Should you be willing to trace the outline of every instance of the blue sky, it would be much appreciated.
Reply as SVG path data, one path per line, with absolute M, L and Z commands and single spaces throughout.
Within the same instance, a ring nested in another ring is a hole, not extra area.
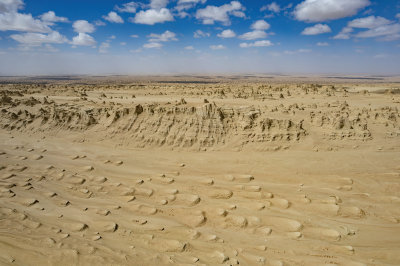
M 55 1 L 45 0 L 0 0 L 0 75 L 51 74 L 135 74 L 206 73 L 293 73 L 316 74 L 329 73 L 352 74 L 360 73 L 373 74 L 400 74 L 400 2 L 396 0 L 285 0 L 281 1 L 169 0 L 132 1 L 64 0 Z

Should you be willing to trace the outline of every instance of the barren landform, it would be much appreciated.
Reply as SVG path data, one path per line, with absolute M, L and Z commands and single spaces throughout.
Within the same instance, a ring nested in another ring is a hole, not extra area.
M 382 77 L 313 77 L 251 76 L 209 77 L 205 76 L 177 77 L 4 77 L 0 80 L 0 265 L 355 265 L 400 265 L 400 84 L 398 78 Z

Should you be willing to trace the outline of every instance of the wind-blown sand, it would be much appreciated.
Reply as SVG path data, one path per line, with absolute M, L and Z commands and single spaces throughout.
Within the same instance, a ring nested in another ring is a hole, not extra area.
M 73 81 L 5 82 L 0 87 L 0 265 L 330 265 L 400 265 L 400 91 L 398 83 L 329 80 L 320 86 L 309 82 L 287 81 L 207 79 L 203 77 L 187 81 L 167 79 L 131 80 L 94 81 L 90 79 Z

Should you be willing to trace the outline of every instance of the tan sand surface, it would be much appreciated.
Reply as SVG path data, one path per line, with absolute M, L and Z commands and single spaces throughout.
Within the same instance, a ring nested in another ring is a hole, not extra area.
M 400 85 L 397 79 L 360 80 L 320 77 L 315 79 L 298 77 L 203 77 L 102 77 L 83 77 L 68 79 L 3 78 L 0 89 L 0 265 L 400 265 Z

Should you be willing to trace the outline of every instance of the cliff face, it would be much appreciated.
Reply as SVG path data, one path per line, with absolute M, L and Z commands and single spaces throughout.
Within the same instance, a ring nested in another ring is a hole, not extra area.
M 156 96 L 167 94 L 176 95 L 175 91 L 162 92 L 161 87 L 159 94 L 150 95 L 146 94 L 147 100 L 135 103 L 135 95 L 130 102 L 125 98 L 107 96 L 104 91 L 92 88 L 91 92 L 74 90 L 67 94 L 64 86 L 60 92 L 63 100 L 57 97 L 38 97 L 38 91 L 18 91 L 2 90 L 0 125 L 3 129 L 54 134 L 61 131 L 82 132 L 89 134 L 95 139 L 112 139 L 133 147 L 166 147 L 200 149 L 212 147 L 218 149 L 242 149 L 248 147 L 262 150 L 272 146 L 287 147 L 307 141 L 317 141 L 321 144 L 328 145 L 345 140 L 362 141 L 370 141 L 376 138 L 397 138 L 400 132 L 398 108 L 390 105 L 373 108 L 353 102 L 346 91 L 314 87 L 306 88 L 304 86 L 290 89 L 260 87 L 257 91 L 233 89 L 218 90 L 214 93 L 193 88 L 188 92 L 182 91 L 187 95 L 199 94 L 213 97 L 216 101 L 201 103 L 182 99 L 173 103 L 153 100 Z M 316 97 L 326 98 L 324 102 L 312 101 Z M 353 94 L 363 100 L 369 95 Z M 238 96 L 242 102 L 248 105 L 237 104 Z

